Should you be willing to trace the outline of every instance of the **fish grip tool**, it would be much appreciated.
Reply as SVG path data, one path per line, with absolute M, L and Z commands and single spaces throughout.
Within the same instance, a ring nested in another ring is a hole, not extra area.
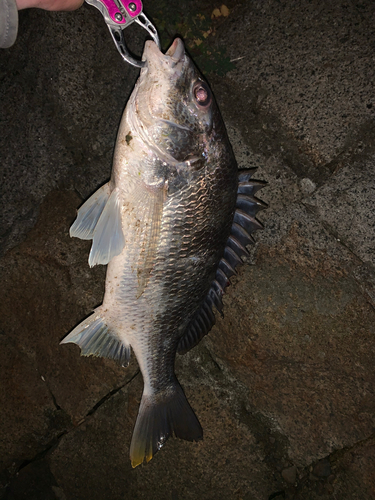
M 145 61 L 141 61 L 133 57 L 127 48 L 123 34 L 123 30 L 135 22 L 147 31 L 160 49 L 161 47 L 157 31 L 155 27 L 143 12 L 143 5 L 141 0 L 86 0 L 87 3 L 95 7 L 101 12 L 108 27 L 116 47 L 124 60 L 134 66 L 141 68 L 145 66 Z

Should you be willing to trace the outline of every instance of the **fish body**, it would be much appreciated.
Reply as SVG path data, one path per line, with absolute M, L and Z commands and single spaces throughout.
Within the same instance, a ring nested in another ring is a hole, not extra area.
M 90 266 L 108 263 L 104 301 L 92 315 L 75 328 L 62 342 L 79 344 L 83 355 L 108 356 L 127 366 L 132 348 L 143 376 L 144 389 L 130 449 L 130 456 L 133 467 L 150 460 L 171 434 L 190 441 L 202 439 L 202 429 L 175 376 L 174 365 L 176 352 L 185 352 L 198 343 L 215 322 L 213 306 L 221 310 L 222 295 L 251 238 L 249 234 L 260 226 L 253 216 L 262 204 L 251 196 L 257 189 L 247 173 L 238 178 L 237 165 L 217 106 L 208 86 L 186 53 L 182 41 L 177 38 L 164 56 L 153 42 L 146 42 L 143 57 L 146 63 L 125 109 L 118 133 L 111 179 L 82 206 L 71 229 L 71 235 L 93 241 L 89 259 Z M 254 214 L 250 215 L 247 205 L 252 206 Z M 242 195 L 242 209 L 237 208 Z

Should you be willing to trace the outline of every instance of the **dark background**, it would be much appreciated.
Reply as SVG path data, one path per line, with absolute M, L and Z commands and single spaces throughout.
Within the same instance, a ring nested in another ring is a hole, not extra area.
M 256 177 L 269 182 L 259 195 L 270 207 L 259 216 L 266 228 L 258 234 L 248 263 L 242 267 L 225 297 L 225 316 L 193 352 L 177 359 L 177 374 L 204 430 L 204 442 L 190 443 L 171 439 L 147 466 L 130 469 L 129 446 L 143 384 L 134 359 L 126 371 L 108 360 L 80 357 L 76 345 L 59 346 L 59 341 L 103 299 L 105 268 L 88 268 L 89 243 L 69 238 L 68 231 L 80 203 L 109 178 L 117 126 L 139 72 L 121 60 L 98 10 L 86 5 L 72 13 L 51 13 L 38 10 L 21 11 L 17 44 L 0 52 L 1 217 L 0 222 L 0 499 L 18 499 L 235 499 L 375 499 L 374 397 L 375 367 L 374 177 L 375 129 L 374 123 L 375 9 L 374 1 L 228 1 L 229 14 L 211 19 L 211 13 L 222 5 L 209 0 L 172 2 L 145 0 L 144 9 L 159 28 L 165 49 L 177 33 L 183 36 L 193 57 L 209 80 L 221 109 L 240 167 L 259 166 Z M 141 29 L 131 28 L 125 33 L 130 48 L 140 55 L 144 39 Z

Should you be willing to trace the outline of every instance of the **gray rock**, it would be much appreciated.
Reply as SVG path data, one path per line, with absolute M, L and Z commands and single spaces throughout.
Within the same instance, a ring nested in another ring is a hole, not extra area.
M 315 191 L 316 187 L 316 185 L 314 182 L 307 178 L 305 178 L 300 181 L 302 191 L 306 193 L 306 194 L 310 194 Z
M 223 25 L 221 36 L 226 38 L 230 59 L 242 56 L 229 76 L 245 90 L 250 89 L 258 95 L 258 106 L 265 110 L 275 112 L 280 119 L 282 127 L 286 128 L 315 166 L 327 164 L 343 151 L 352 138 L 353 132 L 360 124 L 373 121 L 375 110 L 372 69 L 373 62 L 371 25 L 374 17 L 374 4 L 370 1 L 364 1 L 359 4 L 340 2 L 324 4 L 318 1 L 293 3 L 257 0 L 239 5 L 228 23 Z
M 74 188 L 85 198 L 110 176 L 112 152 L 117 128 L 124 105 L 136 80 L 137 72 L 135 68 L 124 64 L 117 54 L 106 27 L 99 14 L 86 5 L 74 13 L 50 13 L 38 10 L 25 10 L 20 13 L 19 37 L 14 47 L 1 53 L 2 77 L 1 81 L 2 109 L 0 142 L 2 155 L 2 177 L 0 201 L 0 249 L 4 252 L 23 239 L 36 220 L 40 203 L 48 192 L 58 187 Z M 137 30 L 133 35 L 134 43 L 139 47 L 142 43 Z M 108 53 L 113 61 L 109 70 Z
M 357 161 L 353 164 L 347 164 L 336 173 L 325 185 L 318 189 L 314 195 L 305 201 L 306 205 L 313 207 L 321 220 L 329 227 L 331 232 L 363 262 L 375 265 L 375 243 L 374 230 L 375 196 L 374 181 L 375 155 L 365 160 Z

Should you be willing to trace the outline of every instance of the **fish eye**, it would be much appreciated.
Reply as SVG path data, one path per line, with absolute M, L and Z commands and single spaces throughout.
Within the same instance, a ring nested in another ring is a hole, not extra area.
M 203 82 L 198 82 L 195 86 L 193 92 L 194 97 L 199 107 L 207 107 L 211 102 L 211 92 L 207 85 Z

